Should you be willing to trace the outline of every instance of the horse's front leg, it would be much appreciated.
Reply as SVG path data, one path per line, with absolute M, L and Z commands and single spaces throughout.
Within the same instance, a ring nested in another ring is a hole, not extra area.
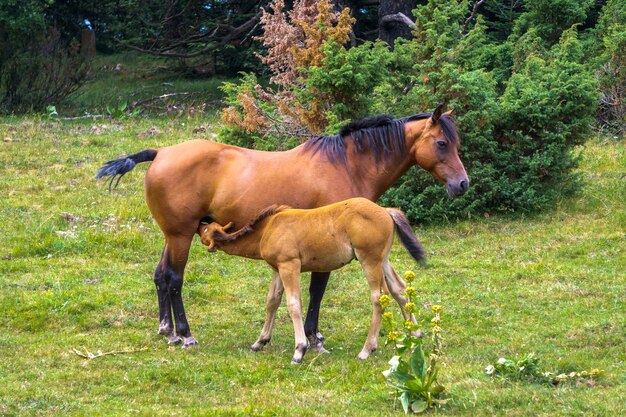
M 305 335 L 302 317 L 302 308 L 300 286 L 300 260 L 293 260 L 293 261 L 282 263 L 278 265 L 279 274 L 285 290 L 287 305 L 294 329 L 295 341 L 295 351 L 291 362 L 295 364 L 300 364 L 307 349 L 307 340 Z
M 258 351 L 270 341 L 275 318 L 276 311 L 281 302 L 284 288 L 278 273 L 274 271 L 269 291 L 267 296 L 266 309 L 266 316 L 263 328 L 261 334 L 255 343 L 251 347 L 251 351 Z
M 382 317 L 382 308 L 379 300 L 381 295 L 381 290 L 383 287 L 383 270 L 381 261 L 370 260 L 365 256 L 361 256 L 357 253 L 358 259 L 365 259 L 361 263 L 370 288 L 370 295 L 373 308 L 373 312 L 367 339 L 361 351 L 358 355 L 359 359 L 364 360 L 368 358 L 372 352 L 376 350 L 378 346 L 378 336 L 380 332 Z
M 182 291 L 184 271 L 187 261 L 190 247 L 193 235 L 189 236 L 180 235 L 175 237 L 169 236 L 166 237 L 167 243 L 164 255 L 166 260 L 166 272 L 169 282 L 168 291 L 176 327 L 176 334 L 182 338 L 183 348 L 188 348 L 198 344 L 196 340 L 191 334 L 184 308 L 182 297 Z
M 313 351 L 321 353 L 329 353 L 323 346 L 324 338 L 318 330 L 319 313 L 322 299 L 324 295 L 329 278 L 331 272 L 312 272 L 309 290 L 310 299 L 305 322 L 304 325 L 304 329 L 308 342 L 309 348 Z

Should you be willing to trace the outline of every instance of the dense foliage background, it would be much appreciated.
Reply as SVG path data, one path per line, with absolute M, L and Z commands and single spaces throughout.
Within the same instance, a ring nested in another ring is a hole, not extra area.
M 393 49 L 381 42 L 367 42 L 351 48 L 328 35 L 322 43 L 323 35 L 308 28 L 322 28 L 327 33 L 343 32 L 351 23 L 338 15 L 325 15 L 324 2 L 296 2 L 294 11 L 284 14 L 281 1 L 272 14 L 283 18 L 266 19 L 263 40 L 269 55 L 292 56 L 293 60 L 280 67 L 270 67 L 275 83 L 263 88 L 252 75 L 245 76 L 239 84 L 228 84 L 226 88 L 228 106 L 223 118 L 227 125 L 223 137 L 233 143 L 272 149 L 291 146 L 297 136 L 335 132 L 338 126 L 355 117 L 376 113 L 390 113 L 402 116 L 434 109 L 439 102 L 455 110 L 463 143 L 462 156 L 473 183 L 470 192 L 461 199 L 449 200 L 431 176 L 417 172 L 407 175 L 383 197 L 383 204 L 402 207 L 415 222 L 503 212 L 532 212 L 551 204 L 559 197 L 581 186 L 572 171 L 576 164 L 575 146 L 581 144 L 590 134 L 595 112 L 602 113 L 599 97 L 623 82 L 611 70 L 601 70 L 608 65 L 620 66 L 618 57 L 609 58 L 607 52 L 615 42 L 623 46 L 624 18 L 617 1 L 610 1 L 598 12 L 593 1 L 565 1 L 487 2 L 486 15 L 477 13 L 479 4 L 466 1 L 431 0 L 414 9 L 415 26 L 412 39 L 396 39 Z M 595 21 L 606 22 L 610 13 L 610 31 L 600 30 Z M 304 65 L 297 63 L 303 49 L 311 59 Z M 275 35 L 286 31 L 299 33 L 286 40 Z M 616 126 L 624 125 L 624 114 L 613 118 Z M 299 11 L 317 6 L 318 14 Z M 276 32 L 275 25 L 287 28 Z M 612 82 L 599 81 L 608 76 Z
M 592 128 L 623 134 L 626 124 L 626 6 L 622 0 L 546 0 L 310 1 L 284 2 L 171 0 L 160 2 L 136 0 L 8 1 L 0 3 L 0 112 L 42 111 L 47 105 L 59 103 L 86 80 L 89 62 L 80 51 L 81 31 L 93 30 L 100 54 L 129 49 L 169 59 L 168 71 L 195 78 L 246 71 L 238 82 L 225 82 L 222 140 L 239 145 L 270 150 L 287 149 L 314 135 L 332 133 L 351 119 L 379 113 L 391 113 L 400 116 L 431 110 L 441 102 L 454 109 L 462 139 L 462 156 L 472 182 L 471 191 L 463 198 L 451 200 L 429 175 L 413 171 L 383 197 L 384 204 L 402 207 L 415 222 L 506 212 L 532 212 L 554 203 L 559 196 L 577 189 L 581 183 L 571 174 L 577 158 L 575 148 L 589 136 Z

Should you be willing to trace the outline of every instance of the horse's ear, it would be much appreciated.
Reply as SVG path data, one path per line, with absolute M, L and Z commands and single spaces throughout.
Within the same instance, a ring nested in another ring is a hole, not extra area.
M 451 109 L 443 114 L 450 116 L 453 114 L 454 110 L 455 109 Z
M 444 105 L 442 102 L 441 104 L 439 104 L 432 114 L 432 119 L 433 123 L 437 123 L 442 114 L 443 109 Z

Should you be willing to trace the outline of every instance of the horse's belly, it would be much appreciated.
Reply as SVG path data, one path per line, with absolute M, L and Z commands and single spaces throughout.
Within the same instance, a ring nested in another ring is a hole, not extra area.
M 301 256 L 301 272 L 308 272 L 312 271 L 316 272 L 329 272 L 340 268 L 351 262 L 354 258 L 354 253 L 352 247 L 348 244 L 344 245 L 338 244 L 333 245 L 328 245 L 324 247 L 309 251 L 302 251 Z

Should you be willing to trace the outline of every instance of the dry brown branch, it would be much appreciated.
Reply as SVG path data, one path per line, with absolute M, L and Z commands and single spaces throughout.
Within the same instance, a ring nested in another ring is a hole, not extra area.
M 469 17 L 465 20 L 463 25 L 460 31 L 460 33 L 464 33 L 466 30 L 469 24 L 475 16 L 479 8 L 484 2 L 486 0 L 480 0 L 473 4 L 473 6 L 472 11 Z
M 202 34 L 194 34 L 175 43 L 159 49 L 146 49 L 118 40 L 118 43 L 128 48 L 144 53 L 158 56 L 176 58 L 191 58 L 199 56 L 214 50 L 216 46 L 225 46 L 245 33 L 244 39 L 248 39 L 251 33 L 258 25 L 263 11 L 261 9 L 257 14 L 239 26 L 235 27 L 227 24 L 218 24 L 212 31 Z M 171 50 L 181 47 L 187 46 L 195 42 L 210 42 L 207 46 L 197 51 L 187 53 L 179 52 L 174 52 Z M 223 35 L 218 35 L 223 32 Z
M 136 107 L 141 106 L 154 101 L 159 100 L 163 100 L 171 97 L 182 96 L 186 96 L 191 95 L 197 93 L 191 92 L 177 92 L 173 93 L 169 93 L 158 96 L 154 96 L 146 99 L 140 99 L 136 101 L 129 106 L 132 109 Z
M 149 349 L 146 347 L 135 349 L 128 349 L 116 351 L 103 352 L 99 350 L 95 353 L 88 351 L 84 346 L 82 351 L 76 348 L 72 348 L 71 352 L 83 358 L 90 360 L 101 357 L 111 355 L 115 355 L 133 353 L 144 351 Z

